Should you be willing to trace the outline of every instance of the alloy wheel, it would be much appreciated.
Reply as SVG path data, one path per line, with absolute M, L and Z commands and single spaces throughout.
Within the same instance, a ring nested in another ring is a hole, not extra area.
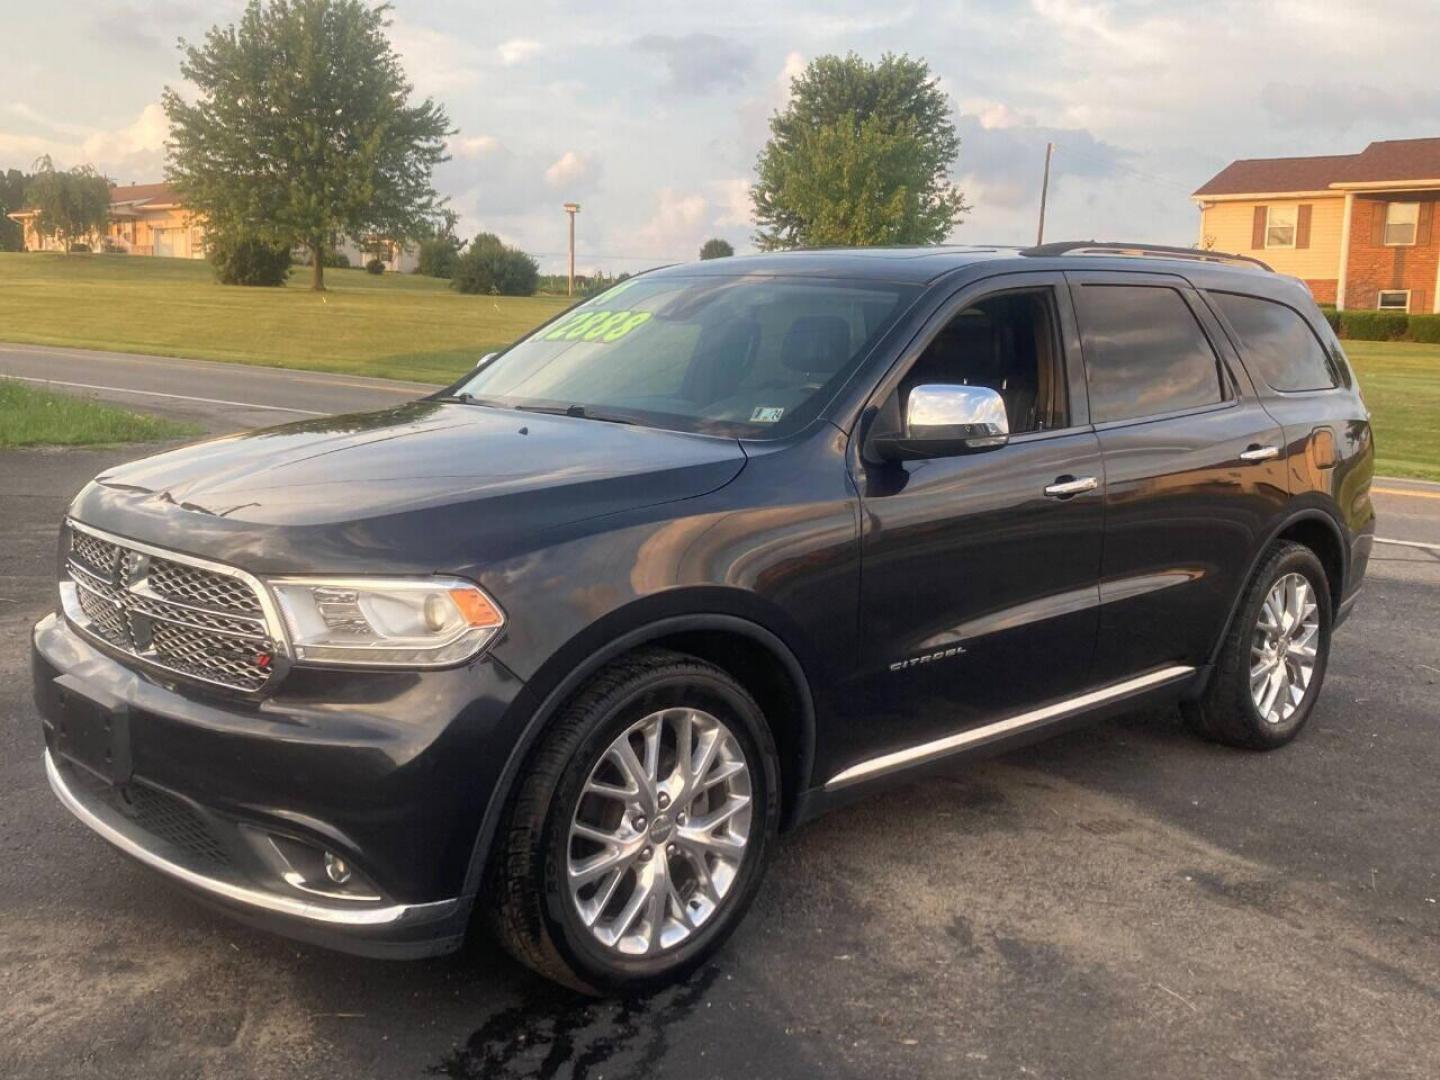
M 1303 701 L 1315 673 L 1320 641 L 1320 614 L 1313 588 L 1304 574 L 1290 572 L 1277 579 L 1268 592 L 1261 608 L 1251 643 L 1250 688 L 1256 709 L 1267 723 L 1280 724 L 1290 719 Z
M 590 773 L 570 822 L 566 874 L 571 901 L 583 925 L 602 946 L 628 956 L 649 956 L 685 942 L 711 919 L 737 881 L 749 839 L 752 813 L 751 774 L 739 741 L 724 723 L 706 711 L 679 706 L 654 712 L 634 723 L 610 744 Z

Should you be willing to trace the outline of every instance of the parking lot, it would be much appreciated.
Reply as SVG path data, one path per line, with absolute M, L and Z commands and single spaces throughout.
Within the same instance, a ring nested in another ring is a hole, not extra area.
M 1338 633 L 1324 694 L 1308 732 L 1292 747 L 1263 756 L 1197 742 L 1172 713 L 1125 717 L 849 807 L 785 838 L 755 909 L 725 951 L 688 983 L 636 1002 L 586 1001 L 542 984 L 482 940 L 460 956 L 400 965 L 341 956 L 253 932 L 215 915 L 107 847 L 59 807 L 42 776 L 38 719 L 29 700 L 28 626 L 53 604 L 53 531 L 70 496 L 101 467 L 154 449 L 0 452 L 0 987 L 0 1075 L 22 1077 L 808 1077 L 1437 1077 L 1440 1061 L 1440 549 L 1379 545 L 1357 613 Z M 217 390 L 213 365 L 114 375 L 110 383 L 59 353 L 0 356 L 0 371 L 38 363 L 52 378 L 111 387 L 112 399 L 197 418 L 214 429 L 288 418 L 274 406 L 317 412 L 331 390 L 354 408 L 369 403 L 363 388 L 304 375 L 310 397 L 280 383 L 297 375 L 247 368 L 252 385 Z M 1384 484 L 1381 536 L 1440 545 L 1440 490 Z M 124 395 L 148 377 L 152 395 Z

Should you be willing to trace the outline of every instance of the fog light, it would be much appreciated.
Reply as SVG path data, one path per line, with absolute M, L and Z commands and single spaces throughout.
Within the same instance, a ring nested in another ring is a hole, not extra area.
M 352 872 L 346 861 L 341 857 L 327 851 L 324 855 L 324 868 L 326 875 L 333 883 L 342 885 L 348 882 L 352 876 Z

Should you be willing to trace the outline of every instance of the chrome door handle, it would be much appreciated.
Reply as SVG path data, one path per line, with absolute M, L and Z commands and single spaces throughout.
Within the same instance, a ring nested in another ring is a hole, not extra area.
M 1270 460 L 1276 458 L 1280 455 L 1280 448 L 1276 446 L 1261 446 L 1254 445 L 1242 452 L 1239 456 L 1242 461 L 1249 462 L 1258 462 Z
M 1098 487 L 1098 479 L 1094 477 L 1080 477 L 1067 479 L 1061 478 L 1042 489 L 1047 497 L 1064 498 L 1093 490 Z

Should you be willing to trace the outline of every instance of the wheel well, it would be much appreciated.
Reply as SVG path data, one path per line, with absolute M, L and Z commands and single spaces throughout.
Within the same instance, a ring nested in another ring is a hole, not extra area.
M 742 633 L 712 629 L 696 629 L 677 632 L 643 642 L 645 647 L 661 647 L 691 655 L 720 667 L 749 691 L 761 708 L 769 724 L 780 760 L 781 786 L 781 821 L 790 823 L 797 799 L 806 781 L 805 772 L 808 751 L 804 720 L 805 704 L 789 669 L 775 653 L 759 641 Z
M 1344 570 L 1344 555 L 1341 542 L 1334 529 L 1318 518 L 1306 518 L 1291 524 L 1280 533 L 1277 539 L 1295 542 L 1307 547 L 1316 554 L 1325 570 L 1330 589 L 1333 610 L 1338 610 L 1343 594 Z

